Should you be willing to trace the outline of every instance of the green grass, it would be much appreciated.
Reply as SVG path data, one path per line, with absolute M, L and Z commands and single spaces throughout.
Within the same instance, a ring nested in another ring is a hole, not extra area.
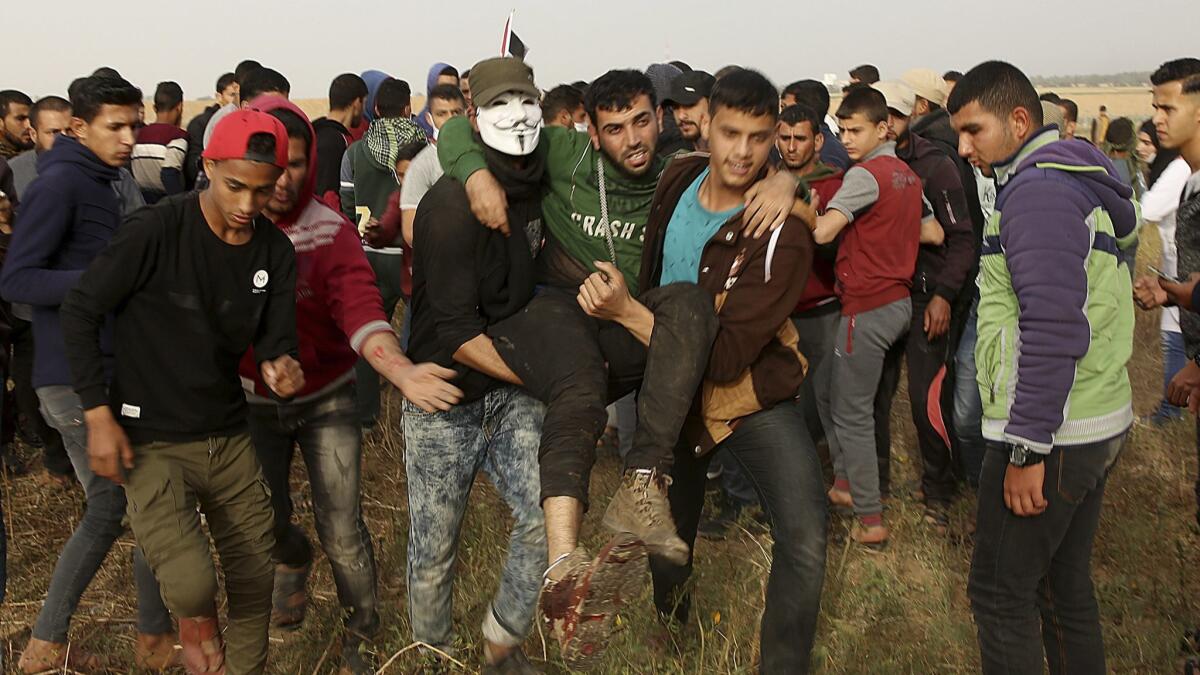
M 845 546 L 846 521 L 834 519 L 814 662 L 820 673 L 967 673 L 979 671 L 978 652 L 965 589 L 971 548 L 956 537 L 937 536 L 921 525 L 919 505 L 908 496 L 918 479 L 908 407 L 902 391 L 894 410 L 893 495 L 888 512 L 894 540 L 885 553 L 873 554 Z M 1192 484 L 1197 471 L 1194 425 L 1184 422 L 1163 430 L 1137 425 L 1110 481 L 1094 556 L 1094 573 L 1104 626 L 1109 669 L 1117 674 L 1181 672 L 1180 636 L 1200 622 L 1196 562 L 1200 559 Z M 698 541 L 692 623 L 677 633 L 667 633 L 653 617 L 648 588 L 630 606 L 613 638 L 602 673 L 752 673 L 758 658 L 757 634 L 770 560 L 770 538 L 739 529 L 722 541 Z M 30 477 L 7 481 L 3 494 L 10 532 L 9 603 L 0 608 L 0 643 L 10 673 L 40 604 L 58 550 L 81 515 L 78 492 L 42 486 Z M 365 460 L 364 508 L 377 550 L 384 629 L 376 647 L 381 664 L 410 645 L 405 590 L 406 494 L 401 441 L 395 432 L 369 436 Z M 479 663 L 480 618 L 496 585 L 511 522 L 504 505 L 481 477 L 464 524 L 454 596 L 458 660 L 474 673 Z M 87 593 L 72 628 L 72 638 L 122 664 L 129 662 L 135 613 L 128 562 L 132 541 L 125 537 Z M 308 621 L 299 632 L 272 635 L 270 673 L 327 673 L 336 670 L 340 616 L 328 568 L 320 558 L 311 585 L 313 604 Z M 1139 313 L 1132 372 L 1137 413 L 1144 414 L 1156 404 L 1161 379 L 1157 314 Z M 594 547 L 602 540 L 597 522 L 616 483 L 617 461 L 603 456 L 593 475 L 593 508 L 585 524 L 585 540 Z M 553 646 L 536 630 L 525 649 L 551 673 L 564 672 Z M 427 663 L 412 648 L 392 660 L 388 673 L 425 672 Z M 952 512 L 952 534 L 963 535 L 971 522 L 972 502 L 963 499 Z M 1154 228 L 1147 228 L 1141 252 L 1143 262 L 1157 258 L 1158 244 Z M 395 397 L 391 397 L 382 427 L 397 429 Z M 311 513 L 301 507 L 299 520 L 312 532 Z M 294 487 L 304 494 L 303 472 L 297 467 Z

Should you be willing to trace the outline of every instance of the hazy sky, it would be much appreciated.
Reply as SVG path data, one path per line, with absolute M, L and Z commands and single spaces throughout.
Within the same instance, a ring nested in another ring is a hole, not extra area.
M 176 79 L 189 99 L 210 96 L 217 76 L 244 58 L 254 58 L 283 72 L 291 81 L 293 98 L 325 97 L 329 81 L 338 73 L 376 68 L 410 81 L 415 93 L 423 92 L 425 73 L 434 61 L 447 61 L 462 69 L 481 59 L 498 54 L 502 29 L 509 10 L 516 8 L 515 29 L 528 46 L 538 85 L 546 88 L 565 81 L 593 78 L 611 67 L 644 67 L 649 63 L 677 58 L 711 72 L 731 62 L 761 70 L 780 87 L 792 80 L 832 72 L 845 79 L 847 69 L 865 61 L 878 65 L 887 79 L 915 66 L 963 70 L 989 57 L 1009 60 L 1032 74 L 1068 74 L 1150 70 L 1166 59 L 1197 53 L 1195 34 L 1200 21 L 1200 4 L 1193 0 L 1151 0 L 1144 9 L 1125 1 L 1060 2 L 1041 0 L 850 0 L 733 0 L 726 2 L 663 0 L 556 1 L 406 0 L 167 0 L 139 5 L 69 0 L 45 20 L 32 9 L 24 26 L 10 26 L 2 40 L 0 88 L 15 87 L 33 95 L 64 92 L 70 79 L 110 64 L 150 95 L 159 80 Z

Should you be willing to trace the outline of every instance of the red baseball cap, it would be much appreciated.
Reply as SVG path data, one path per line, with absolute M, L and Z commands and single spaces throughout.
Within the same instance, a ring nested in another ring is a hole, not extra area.
M 282 123 L 272 115 L 252 109 L 240 109 L 225 115 L 217 124 L 209 141 L 202 154 L 203 158 L 216 161 L 234 159 L 241 159 L 272 164 L 282 169 L 286 169 L 288 161 L 288 138 L 286 130 Z M 248 146 L 252 136 L 262 133 L 271 134 L 275 139 L 275 150 L 274 155 L 251 151 Z

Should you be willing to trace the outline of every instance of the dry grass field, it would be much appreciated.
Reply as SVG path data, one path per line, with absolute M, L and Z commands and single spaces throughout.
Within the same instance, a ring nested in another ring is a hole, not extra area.
M 970 555 L 971 498 L 960 501 L 954 510 L 950 536 L 938 536 L 921 524 L 921 506 L 911 498 L 918 466 L 906 397 L 901 392 L 895 405 L 893 497 L 887 507 L 895 538 L 886 553 L 870 554 L 845 544 L 846 520 L 834 518 L 814 666 L 823 673 L 973 673 L 979 669 L 974 630 L 965 591 Z M 1110 481 L 1093 561 L 1111 673 L 1179 673 L 1188 654 L 1181 647 L 1182 634 L 1200 623 L 1197 565 L 1200 555 L 1192 483 L 1197 473 L 1194 424 L 1183 421 L 1162 429 L 1137 424 Z M 770 538 L 746 526 L 719 541 L 701 539 L 698 543 L 693 622 L 683 631 L 667 634 L 655 620 L 647 590 L 632 602 L 606 656 L 602 673 L 750 673 L 757 663 L 757 633 L 770 557 Z M 390 392 L 380 430 L 369 435 L 365 455 L 363 505 L 378 555 L 384 630 L 374 648 L 391 673 L 422 673 L 428 665 L 410 646 L 405 587 L 405 550 L 408 527 L 406 490 L 396 394 Z M 9 598 L 0 610 L 0 652 L 10 673 L 40 606 L 56 554 L 83 512 L 79 489 L 49 488 L 31 477 L 0 477 L 0 492 L 9 526 Z M 478 672 L 480 616 L 496 586 L 510 520 L 496 492 L 480 479 L 464 524 L 454 598 L 456 630 L 461 639 L 452 672 Z M 110 657 L 120 667 L 131 659 L 135 618 L 129 562 L 133 541 L 127 536 L 120 541 L 83 599 L 72 628 L 72 639 Z M 339 613 L 328 568 L 319 554 L 310 588 L 314 602 L 306 625 L 295 633 L 272 633 L 270 673 L 323 674 L 335 670 Z M 1147 414 L 1159 399 L 1161 379 L 1157 313 L 1139 313 L 1132 364 L 1136 413 Z M 593 507 L 584 526 L 591 546 L 601 541 L 597 524 L 618 477 L 615 458 L 604 456 L 593 475 Z M 525 650 L 550 673 L 564 672 L 555 647 L 536 631 Z M 293 478 L 301 524 L 313 532 L 303 473 L 298 466 Z M 1156 227 L 1144 228 L 1139 267 L 1156 261 L 1160 248 Z M 1105 99 L 1113 113 L 1121 112 L 1115 97 Z

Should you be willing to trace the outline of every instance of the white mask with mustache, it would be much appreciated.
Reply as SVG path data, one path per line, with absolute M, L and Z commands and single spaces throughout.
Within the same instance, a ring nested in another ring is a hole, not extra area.
M 537 102 L 526 94 L 516 91 L 510 91 L 502 94 L 485 106 L 478 108 L 477 113 L 478 129 L 483 142 L 489 147 L 502 153 L 513 156 L 525 156 L 533 152 L 538 142 L 542 120 L 542 111 Z

